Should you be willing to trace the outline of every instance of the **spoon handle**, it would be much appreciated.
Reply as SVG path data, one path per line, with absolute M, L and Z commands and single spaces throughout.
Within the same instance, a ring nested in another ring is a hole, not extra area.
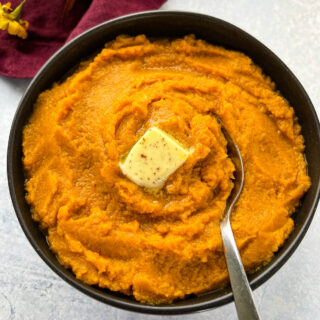
M 252 291 L 249 284 L 241 259 L 234 237 L 229 219 L 223 219 L 220 226 L 227 266 L 235 303 L 238 316 L 239 320 L 259 320 L 260 318 L 253 298 Z

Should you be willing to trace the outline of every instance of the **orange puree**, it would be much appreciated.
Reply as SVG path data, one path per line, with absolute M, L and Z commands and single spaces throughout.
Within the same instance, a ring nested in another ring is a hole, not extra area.
M 242 152 L 245 170 L 245 186 L 232 217 L 232 227 L 246 270 L 251 272 L 270 260 L 292 231 L 294 223 L 290 216 L 299 204 L 299 200 L 310 186 L 303 154 L 304 144 L 294 111 L 276 89 L 271 80 L 244 54 L 209 44 L 192 36 L 174 40 L 148 40 L 143 34 L 136 37 L 121 36 L 111 42 L 92 60 L 85 62 L 65 81 L 40 94 L 29 122 L 23 133 L 24 167 L 27 175 L 26 196 L 34 218 L 47 233 L 50 246 L 64 266 L 72 269 L 76 277 L 87 283 L 131 295 L 141 302 L 159 304 L 225 286 L 229 282 L 219 229 L 219 223 L 232 187 L 233 165 L 227 154 L 226 141 L 213 114 L 217 114 L 222 120 Z M 121 173 L 119 163 L 149 127 L 157 127 L 172 136 L 183 146 L 194 150 L 183 165 L 171 174 L 161 190 L 153 191 L 138 186 Z

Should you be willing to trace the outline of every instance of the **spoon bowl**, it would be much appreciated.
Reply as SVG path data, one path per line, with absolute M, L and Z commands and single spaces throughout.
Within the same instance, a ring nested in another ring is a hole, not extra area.
M 221 126 L 221 130 L 227 141 L 227 148 L 228 154 L 232 161 L 235 167 L 234 176 L 234 185 L 226 204 L 223 218 L 220 223 L 220 227 L 226 261 L 231 285 L 239 320 L 260 320 L 258 313 L 253 297 L 252 291 L 249 284 L 233 234 L 230 221 L 232 211 L 243 189 L 245 176 L 243 162 L 240 150 L 237 145 L 228 132 L 223 123 L 218 117 L 216 117 Z

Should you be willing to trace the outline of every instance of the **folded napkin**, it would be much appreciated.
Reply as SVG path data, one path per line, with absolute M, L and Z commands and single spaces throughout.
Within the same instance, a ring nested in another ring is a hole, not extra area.
M 8 77 L 23 78 L 30 78 L 34 76 L 47 59 L 65 43 L 89 28 L 115 17 L 135 12 L 147 10 L 157 9 L 167 0 L 75 0 L 73 7 L 67 14 L 64 14 L 66 10 L 66 0 L 27 0 L 24 6 L 21 19 L 26 20 L 30 23 L 27 39 L 23 39 L 7 34 L 7 32 L 0 30 L 0 74 Z M 12 8 L 15 8 L 22 0 L 12 0 Z

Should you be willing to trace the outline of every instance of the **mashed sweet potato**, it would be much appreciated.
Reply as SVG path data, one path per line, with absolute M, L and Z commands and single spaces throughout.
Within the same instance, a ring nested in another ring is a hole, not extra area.
M 24 129 L 23 136 L 24 167 L 26 172 L 26 198 L 32 209 L 33 218 L 47 231 L 50 246 L 64 266 L 72 269 L 76 276 L 86 283 L 132 295 L 139 301 L 158 304 L 224 286 L 229 282 L 220 234 L 219 223 L 232 187 L 233 165 L 227 154 L 226 141 L 214 116 L 218 114 L 242 151 L 245 170 L 245 186 L 232 217 L 232 226 L 245 268 L 249 272 L 268 262 L 292 231 L 294 223 L 290 217 L 310 185 L 303 154 L 304 142 L 293 110 L 279 93 L 270 79 L 244 54 L 209 44 L 192 36 L 174 40 L 165 39 L 150 41 L 143 34 L 136 37 L 121 36 L 111 42 L 92 60 L 85 62 L 67 79 L 39 95 L 29 123 Z M 157 192 L 139 187 L 124 176 L 119 167 L 119 162 L 150 126 L 156 126 L 171 135 L 187 148 L 193 147 L 194 151 L 184 164 L 170 176 L 163 188 Z

